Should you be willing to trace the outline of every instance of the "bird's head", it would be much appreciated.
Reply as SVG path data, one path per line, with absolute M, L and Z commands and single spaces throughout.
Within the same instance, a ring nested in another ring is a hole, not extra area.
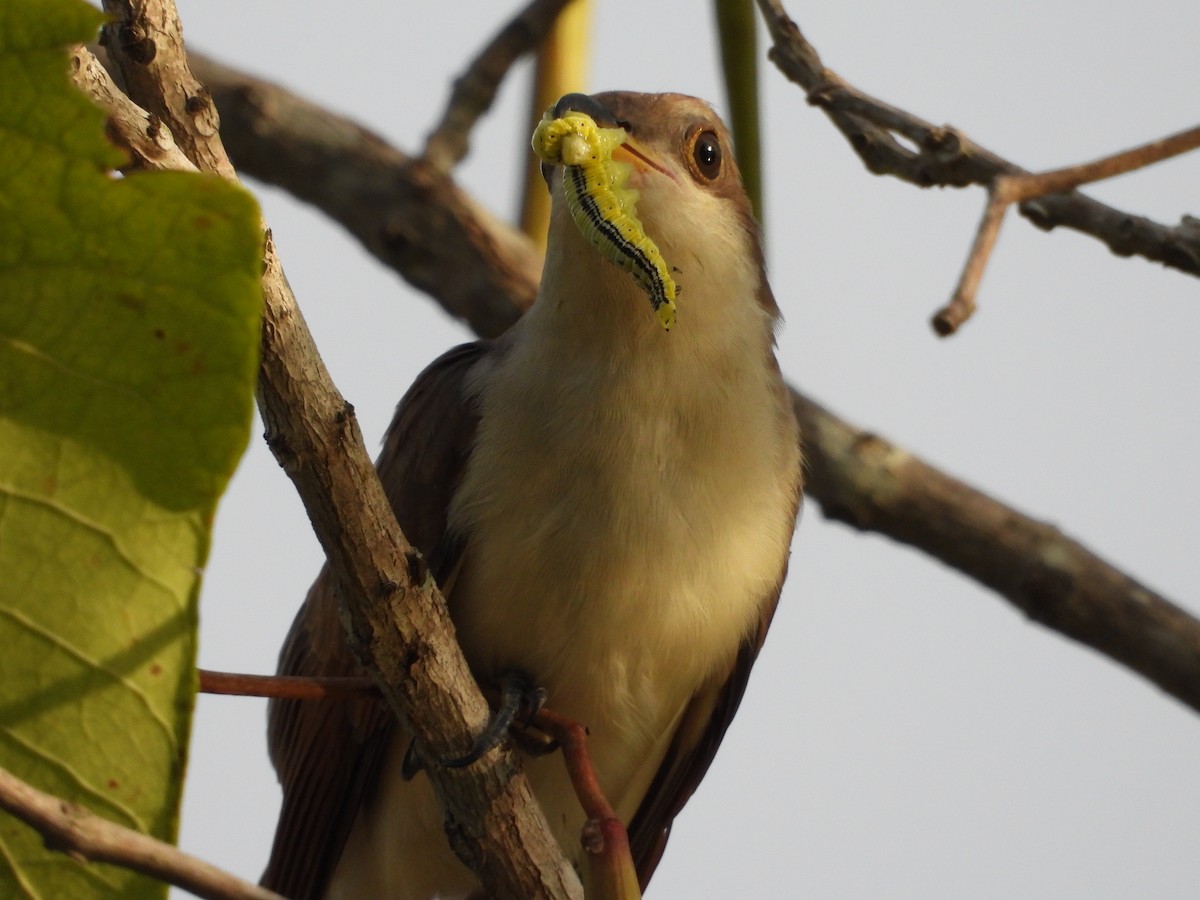
M 581 225 L 578 210 L 573 218 L 568 200 L 582 195 L 579 166 L 544 163 L 543 170 L 553 197 L 542 294 L 560 305 L 587 302 L 601 308 L 580 311 L 606 319 L 620 318 L 627 329 L 632 319 L 646 329 L 654 324 L 646 294 L 654 295 L 652 262 L 638 257 L 657 253 L 663 264 L 657 268 L 679 286 L 677 333 L 693 330 L 698 336 L 711 328 L 729 327 L 742 318 L 766 323 L 767 332 L 778 313 L 764 276 L 759 229 L 740 179 L 727 129 L 708 103 L 686 95 L 609 92 L 593 95 L 567 94 L 547 112 L 545 123 L 582 112 L 601 129 L 615 129 L 617 144 L 606 149 L 617 166 L 616 191 L 636 207 L 637 226 L 649 240 L 640 246 L 631 226 L 613 230 L 603 222 L 624 214 L 621 210 L 591 212 L 592 226 Z M 625 242 L 625 260 L 615 264 L 604 242 Z M 669 327 L 676 324 L 660 309 L 659 322 Z

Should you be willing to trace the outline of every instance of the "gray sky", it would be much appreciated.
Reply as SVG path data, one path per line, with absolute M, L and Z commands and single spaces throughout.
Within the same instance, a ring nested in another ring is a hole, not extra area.
M 741 711 L 708 778 L 679 821 L 649 897 L 1004 898 L 1194 897 L 1200 878 L 1200 720 L 1137 676 L 1026 621 L 995 596 L 915 551 L 823 521 L 815 505 L 804 511 L 781 608 Z M 981 191 L 925 191 L 867 174 L 838 133 L 769 65 L 764 68 L 770 277 L 788 323 L 779 340 L 784 374 L 826 404 L 1024 511 L 1056 524 L 1128 572 L 1199 614 L 1196 502 L 1200 499 L 1200 417 L 1197 406 L 1200 282 L 1142 261 L 1115 259 L 1096 241 L 1065 232 L 1044 234 L 1011 217 L 982 286 L 980 312 L 954 340 L 937 341 L 926 322 L 952 288 L 984 202 Z M 986 147 L 1032 169 L 1082 161 L 1196 124 L 1200 117 L 1196 56 L 1200 4 L 1185 0 L 1085 4 L 1075 0 L 801 4 L 788 7 L 829 66 L 858 87 L 935 122 L 950 122 Z M 416 150 L 445 100 L 449 81 L 516 4 L 180 0 L 189 46 L 271 78 L 366 123 L 405 149 Z M 470 334 L 370 258 L 317 212 L 255 184 L 297 296 L 337 384 L 356 408 L 369 447 L 376 448 L 396 400 L 427 361 Z M 257 433 L 220 511 L 201 607 L 202 666 L 269 673 L 288 625 L 322 557 L 291 485 L 263 446 Z M 183 847 L 253 879 L 267 856 L 279 795 L 265 753 L 263 701 L 201 697 L 183 815 Z M 673 90 L 721 101 L 708 3 L 600 2 L 591 89 Z M 464 185 L 499 215 L 514 210 L 529 68 L 510 78 L 460 174 Z M 1168 223 L 1200 210 L 1200 154 L 1093 188 L 1100 199 Z

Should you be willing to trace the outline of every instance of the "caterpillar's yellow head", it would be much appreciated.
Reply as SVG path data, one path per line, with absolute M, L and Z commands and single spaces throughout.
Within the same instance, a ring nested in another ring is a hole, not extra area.
M 718 261 L 726 261 L 731 272 L 748 267 L 760 281 L 762 261 L 757 229 L 730 150 L 730 136 L 708 104 L 684 95 L 616 92 L 595 95 L 567 94 L 547 111 L 531 139 L 548 179 L 560 169 L 564 199 L 578 229 L 601 256 L 628 272 L 646 291 L 659 321 L 668 331 L 675 323 L 678 288 L 674 276 L 711 272 Z M 759 290 L 770 313 L 776 312 L 764 280 Z

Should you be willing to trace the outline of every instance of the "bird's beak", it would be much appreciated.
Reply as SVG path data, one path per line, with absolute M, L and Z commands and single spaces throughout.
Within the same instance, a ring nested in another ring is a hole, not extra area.
M 619 159 L 632 165 L 635 170 L 640 172 L 655 171 L 670 179 L 675 180 L 674 174 L 659 162 L 653 153 L 630 136 L 625 142 L 614 149 L 612 154 L 614 159 Z

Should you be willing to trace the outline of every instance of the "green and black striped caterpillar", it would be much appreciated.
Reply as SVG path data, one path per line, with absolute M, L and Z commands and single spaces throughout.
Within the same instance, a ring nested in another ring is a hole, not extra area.
M 612 152 L 626 140 L 625 130 L 618 128 L 600 128 L 589 115 L 573 111 L 558 119 L 549 109 L 533 134 L 532 145 L 540 160 L 565 167 L 564 186 L 569 210 L 578 229 L 603 257 L 631 274 L 649 295 L 654 312 L 663 328 L 668 331 L 675 323 L 677 287 L 670 273 L 670 269 L 654 241 L 647 235 L 636 213 L 638 191 L 625 185 L 631 172 L 629 164 L 613 160 Z

